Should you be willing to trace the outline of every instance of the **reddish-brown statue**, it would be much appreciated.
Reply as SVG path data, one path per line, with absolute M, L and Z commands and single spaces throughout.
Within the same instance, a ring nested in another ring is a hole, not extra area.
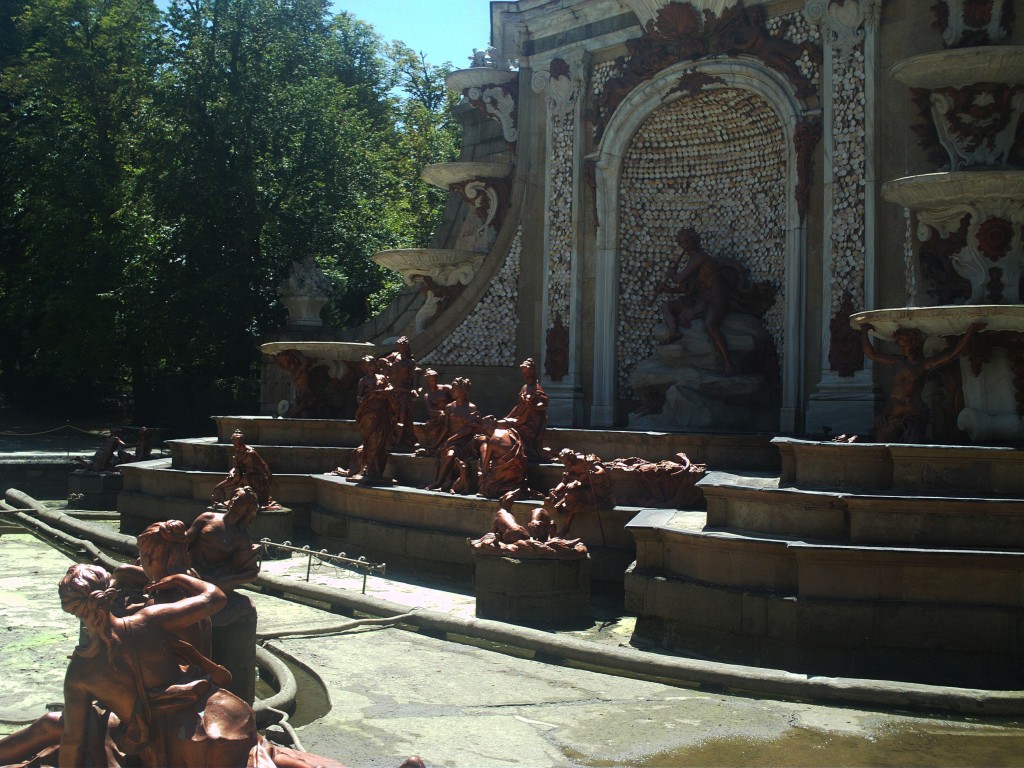
M 664 460 L 657 462 L 635 457 L 613 460 L 606 463 L 606 468 L 634 473 L 647 496 L 636 499 L 630 499 L 630 503 L 663 507 L 688 508 L 703 502 L 703 493 L 696 483 L 706 475 L 706 465 L 692 463 L 684 452 L 676 453 L 675 460 Z
M 526 486 L 528 459 L 523 441 L 514 427 L 499 424 L 493 417 L 488 416 L 483 419 L 480 426 L 480 432 L 475 438 L 479 453 L 478 476 L 478 496 L 497 499 L 510 492 L 524 490 Z
M 504 420 L 516 428 L 525 446 L 528 458 L 532 462 L 542 462 L 550 456 L 550 450 L 544 446 L 544 440 L 548 417 L 548 398 L 538 379 L 536 365 L 532 358 L 528 358 L 520 364 L 520 371 L 525 383 L 520 391 L 515 405 Z
M 553 536 L 554 524 L 544 510 L 535 510 L 528 525 L 524 526 L 517 521 L 510 510 L 516 497 L 516 491 L 502 497 L 490 531 L 479 539 L 467 541 L 474 554 L 533 559 L 577 559 L 587 557 L 588 551 L 580 539 L 566 539 Z
M 418 395 L 418 389 L 422 370 L 417 364 L 411 352 L 409 340 L 405 335 L 396 341 L 396 350 L 386 357 L 390 365 L 388 375 L 393 391 L 396 425 L 394 450 L 403 452 L 412 451 L 416 445 L 413 414 L 413 404 Z
M 943 352 L 926 358 L 923 353 L 924 337 L 920 330 L 900 328 L 892 335 L 902 354 L 890 355 L 877 352 L 869 341 L 867 333 L 873 328 L 868 324 L 862 328 L 862 344 L 865 355 L 875 362 L 894 366 L 893 382 L 887 406 L 875 424 L 874 439 L 880 442 L 898 442 L 917 443 L 925 441 L 930 412 L 922 397 L 922 393 L 928 374 L 958 359 L 964 351 L 972 336 L 985 327 L 986 323 L 973 323 L 958 342 Z
M 115 428 L 111 428 L 109 434 L 104 440 L 101 446 L 94 454 L 91 460 L 87 461 L 79 457 L 75 457 L 75 461 L 81 468 L 96 472 L 108 472 L 117 471 L 117 466 L 120 462 L 122 457 L 126 455 L 129 447 L 122 438 L 121 431 Z
M 231 467 L 227 477 L 215 486 L 212 495 L 212 501 L 216 503 L 224 503 L 233 495 L 236 489 L 245 486 L 251 487 L 256 494 L 261 508 L 270 509 L 280 506 L 271 497 L 271 484 L 272 476 L 268 466 L 256 450 L 245 443 L 244 436 L 240 430 L 235 430 L 231 437 L 231 441 L 234 448 L 231 460 Z
M 417 451 L 417 455 L 426 456 L 436 456 L 439 447 L 447 436 L 444 431 L 445 427 L 445 408 L 453 399 L 451 386 L 438 384 L 438 372 L 432 369 L 427 369 L 424 373 L 424 388 L 420 391 L 427 409 L 427 419 L 422 429 L 423 438 Z
M 249 530 L 256 519 L 259 506 L 255 492 L 250 487 L 242 487 L 227 501 L 224 512 L 208 511 L 198 516 L 187 530 L 187 541 L 193 564 L 200 577 L 214 584 L 230 597 L 238 587 L 252 582 L 258 577 L 260 569 L 260 546 L 253 543 Z
M 694 228 L 686 227 L 678 231 L 676 240 L 682 251 L 680 258 L 689 257 L 685 269 L 678 271 L 679 263 L 668 273 L 658 292 L 676 294 L 677 298 L 662 302 L 662 316 L 669 333 L 661 344 L 669 344 L 682 338 L 681 328 L 689 328 L 693 320 L 702 319 L 707 334 L 722 358 L 724 375 L 732 375 L 736 369 L 722 330 L 722 324 L 730 311 L 739 311 L 761 316 L 774 302 L 774 292 L 767 284 L 747 285 L 746 273 L 742 266 L 733 259 L 713 258 L 702 248 L 700 237 Z
M 355 417 L 362 439 L 361 466 L 358 473 L 349 476 L 350 481 L 371 485 L 384 483 L 384 474 L 393 440 L 395 420 L 395 409 L 393 390 L 386 374 L 381 372 L 381 361 L 369 355 L 362 358 L 363 376 L 357 384 L 357 409 Z
M 562 479 L 548 494 L 545 505 L 562 519 L 558 534 L 563 537 L 569 530 L 575 517 L 580 513 L 593 514 L 600 510 L 614 506 L 611 479 L 609 474 L 599 457 L 591 454 L 584 455 L 567 448 L 560 451 L 558 458 L 564 468 Z
M 469 378 L 457 377 L 452 382 L 453 401 L 445 407 L 444 438 L 438 450 L 435 482 L 427 488 L 433 490 L 449 490 L 454 493 L 470 493 L 469 465 L 473 458 L 474 440 L 480 428 L 480 416 L 477 406 L 469 401 L 472 386 Z

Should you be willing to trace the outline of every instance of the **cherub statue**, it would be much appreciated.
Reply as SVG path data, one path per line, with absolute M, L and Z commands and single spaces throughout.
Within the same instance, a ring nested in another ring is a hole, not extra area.
M 870 324 L 861 327 L 862 343 L 865 355 L 874 362 L 894 366 L 893 382 L 886 408 L 876 422 L 873 438 L 879 442 L 896 442 L 917 443 L 925 441 L 930 412 L 922 397 L 922 393 L 928 374 L 958 359 L 974 334 L 986 327 L 985 322 L 977 322 L 969 326 L 959 341 L 942 352 L 927 358 L 922 354 L 925 338 L 921 330 L 898 328 L 893 334 L 893 339 L 900 348 L 901 354 L 893 355 L 877 352 L 868 338 L 868 332 L 874 329 Z

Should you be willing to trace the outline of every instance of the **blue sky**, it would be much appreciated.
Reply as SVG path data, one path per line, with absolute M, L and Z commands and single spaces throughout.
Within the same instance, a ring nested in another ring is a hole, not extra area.
M 335 11 L 345 11 L 372 25 L 386 41 L 400 40 L 415 51 L 424 53 L 428 62 L 434 66 L 450 60 L 458 70 L 470 66 L 469 59 L 474 48 L 485 48 L 489 42 L 490 28 L 490 0 L 338 0 L 332 5 Z

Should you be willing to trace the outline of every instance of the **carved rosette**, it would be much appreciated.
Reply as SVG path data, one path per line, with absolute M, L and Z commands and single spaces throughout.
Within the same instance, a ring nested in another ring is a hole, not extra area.
M 1012 3 L 1008 3 L 1004 0 L 938 0 L 933 7 L 936 18 L 935 26 L 942 31 L 945 45 L 950 48 L 997 43 L 1007 38 L 1012 14 Z
M 938 236 L 948 245 L 949 261 L 956 273 L 970 282 L 971 289 L 969 303 L 974 304 L 1020 303 L 1019 285 L 1022 274 L 1022 228 L 1024 224 L 1024 202 L 1003 199 L 974 205 L 964 204 L 918 211 L 918 238 L 922 241 L 929 241 Z M 961 248 L 955 250 L 964 218 L 967 217 L 967 232 Z

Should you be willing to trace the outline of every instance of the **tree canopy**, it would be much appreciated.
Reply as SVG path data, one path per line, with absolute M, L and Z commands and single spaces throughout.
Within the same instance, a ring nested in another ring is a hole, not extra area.
M 213 411 L 251 412 L 257 391 L 258 339 L 285 322 L 275 291 L 294 261 L 313 256 L 337 285 L 330 318 L 338 325 L 355 325 L 385 304 L 397 281 L 369 259 L 379 249 L 428 245 L 446 196 L 419 181 L 421 167 L 457 157 L 459 133 L 443 78 L 452 65 L 435 66 L 400 42 L 387 43 L 369 26 L 344 13 L 333 16 L 325 0 L 172 0 L 164 12 L 150 0 L 11 0 L 0 12 L 0 385 L 5 403 L 66 416 L 111 405 L 132 406 L 136 421 L 197 429 Z

